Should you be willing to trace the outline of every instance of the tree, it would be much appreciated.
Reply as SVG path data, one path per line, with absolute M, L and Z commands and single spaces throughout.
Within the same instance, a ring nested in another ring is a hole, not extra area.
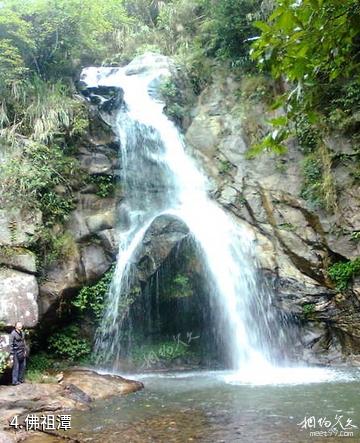
M 256 30 L 252 24 L 252 20 L 261 18 L 260 14 L 262 1 L 260 0 L 224 0 L 220 1 L 214 0 L 203 0 L 199 2 L 203 7 L 207 18 L 202 27 L 202 34 L 200 36 L 208 55 L 230 60 L 233 65 L 248 65 L 250 61 L 249 57 L 250 39 L 256 34 Z
M 251 53 L 263 71 L 270 73 L 274 79 L 285 79 L 287 92 L 277 101 L 277 106 L 283 106 L 287 112 L 287 116 L 281 120 L 280 126 L 287 125 L 288 129 L 292 129 L 300 113 L 305 114 L 310 123 L 316 123 L 322 118 L 321 114 L 328 108 L 329 103 L 336 101 L 344 84 L 356 82 L 359 86 L 360 38 L 360 5 L 358 0 L 278 0 L 275 8 L 267 21 L 260 21 L 253 23 L 262 33 L 252 45 Z M 286 139 L 286 131 L 277 131 L 274 137 L 270 136 L 274 147 Z M 277 134 L 281 134 L 281 140 L 277 138 Z M 275 122 L 279 127 L 279 121 Z

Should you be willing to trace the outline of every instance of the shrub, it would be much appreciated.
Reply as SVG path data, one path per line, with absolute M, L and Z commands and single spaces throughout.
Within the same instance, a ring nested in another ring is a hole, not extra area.
M 81 289 L 79 293 L 76 297 L 72 302 L 73 306 L 77 307 L 81 312 L 86 311 L 90 312 L 97 321 L 101 319 L 104 308 L 104 302 L 111 283 L 115 268 L 113 265 L 110 270 L 106 272 L 104 276 L 94 285 L 90 286 L 86 286 Z
M 202 24 L 200 38 L 208 55 L 217 57 L 224 60 L 229 60 L 233 66 L 248 68 L 254 65 L 249 56 L 250 42 L 249 38 L 256 36 L 257 32 L 252 25 L 252 20 L 260 18 L 259 13 L 261 10 L 261 0 L 225 0 L 220 1 L 202 0 L 201 3 L 208 18 Z
M 0 166 L 0 172 L 2 179 L 0 186 L 0 200 L 3 205 L 41 209 L 43 213 L 44 219 L 51 223 L 58 221 L 64 221 L 73 206 L 70 182 L 78 177 L 76 161 L 66 156 L 61 148 L 54 146 L 49 147 L 40 143 L 31 142 L 26 144 L 18 155 L 9 159 Z M 61 195 L 54 191 L 57 186 L 62 186 L 65 190 Z
M 55 357 L 67 359 L 71 361 L 77 361 L 80 359 L 89 355 L 91 351 L 91 347 L 89 341 L 86 339 L 81 337 L 80 332 L 80 328 L 74 325 L 71 325 L 66 327 L 60 331 L 55 333 L 49 337 L 48 342 L 49 346 L 49 350 L 53 353 Z
M 41 373 L 53 367 L 53 361 L 48 355 L 43 352 L 37 354 L 31 355 L 31 358 L 29 358 L 29 361 L 27 366 L 29 371 L 34 371 L 41 372 Z
M 320 159 L 313 156 L 308 156 L 304 161 L 302 166 L 303 172 L 304 180 L 301 192 L 301 197 L 309 201 L 316 207 L 323 207 L 323 203 L 322 199 L 321 188 L 323 172 L 322 165 Z
M 115 177 L 111 175 L 93 175 L 90 180 L 93 183 L 97 186 L 96 196 L 97 195 L 100 197 L 105 198 L 113 195 L 115 190 Z
M 319 132 L 309 121 L 308 117 L 304 114 L 299 113 L 295 118 L 295 125 L 296 135 L 303 152 L 308 154 L 314 151 L 318 145 L 320 140 L 320 136 Z
M 329 267 L 328 272 L 329 276 L 335 284 L 338 291 L 343 291 L 347 289 L 350 281 L 353 277 L 360 274 L 360 256 L 354 260 L 350 260 L 345 262 L 340 262 L 336 263 Z
M 220 160 L 219 168 L 219 172 L 222 176 L 223 175 L 227 173 L 231 170 L 232 165 L 231 164 L 228 160 Z
M 190 281 L 188 276 L 181 274 L 177 274 L 170 283 L 169 286 L 169 297 L 174 298 L 178 298 L 189 297 L 193 294 Z
M 160 94 L 162 95 L 166 105 L 164 110 L 167 115 L 178 124 L 181 124 L 183 119 L 186 114 L 186 106 L 184 98 L 178 86 L 171 79 L 167 79 L 161 83 L 160 88 Z
M 10 354 L 8 352 L 4 351 L 0 351 L 0 377 L 8 366 L 9 358 L 9 356 Z

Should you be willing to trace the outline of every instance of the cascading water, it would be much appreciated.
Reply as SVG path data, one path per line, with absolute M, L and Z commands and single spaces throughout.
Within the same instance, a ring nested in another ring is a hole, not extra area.
M 209 198 L 206 180 L 193 161 L 185 152 L 183 140 L 176 126 L 163 113 L 164 104 L 157 93 L 160 80 L 169 75 L 169 60 L 161 56 L 148 55 L 124 68 L 88 68 L 83 71 L 82 78 L 88 88 L 117 87 L 124 91 L 123 104 L 117 109 L 113 127 L 119 139 L 122 170 L 121 181 L 125 197 L 120 209 L 122 216 L 119 225 L 119 254 L 115 273 L 109 294 L 105 314 L 96 337 L 96 351 L 101 357 L 103 365 L 107 359 L 116 368 L 121 355 L 121 337 L 125 332 L 122 327 L 131 303 L 132 262 L 135 252 L 141 243 L 145 233 L 155 219 L 162 214 L 170 214 L 178 217 L 187 225 L 197 245 L 208 272 L 208 280 L 212 282 L 218 298 L 216 305 L 221 311 L 221 326 L 229 348 L 233 369 L 266 365 L 270 360 L 268 345 L 273 320 L 270 308 L 271 294 L 257 283 L 253 236 L 246 226 L 235 222 L 217 203 Z

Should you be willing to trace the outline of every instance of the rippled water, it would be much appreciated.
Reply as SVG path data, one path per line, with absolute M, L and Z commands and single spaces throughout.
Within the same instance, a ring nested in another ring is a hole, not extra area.
M 196 372 L 152 374 L 137 374 L 135 378 L 144 382 L 146 388 L 141 392 L 96 403 L 90 412 L 77 412 L 72 415 L 73 428 L 71 434 L 81 441 L 100 442 L 186 442 L 194 441 L 203 442 L 299 443 L 304 442 L 360 442 L 360 424 L 359 391 L 360 369 L 285 368 L 265 373 L 263 378 L 252 380 L 249 374 L 229 372 Z M 337 422 L 338 435 L 331 437 L 311 437 L 310 431 L 328 432 Z M 314 428 L 302 429 L 300 424 L 306 418 L 313 417 L 317 420 Z M 354 433 L 352 437 L 340 437 L 340 431 Z

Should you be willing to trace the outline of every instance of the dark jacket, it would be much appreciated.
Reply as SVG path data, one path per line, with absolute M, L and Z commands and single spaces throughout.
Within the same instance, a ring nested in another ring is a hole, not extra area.
M 18 332 L 15 328 L 11 333 L 10 336 L 10 351 L 11 355 L 16 355 L 20 361 L 21 360 L 24 359 L 26 355 L 26 348 L 25 339 L 23 331 Z

